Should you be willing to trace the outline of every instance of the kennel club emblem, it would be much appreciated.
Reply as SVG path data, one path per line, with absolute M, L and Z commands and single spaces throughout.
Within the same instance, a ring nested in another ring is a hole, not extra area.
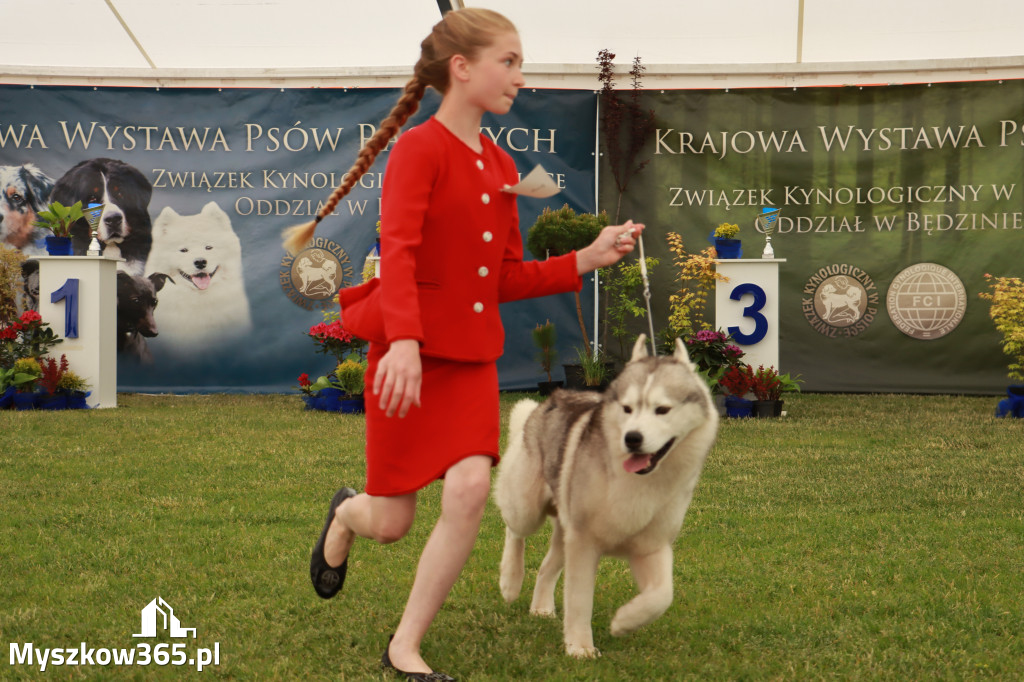
M 895 278 L 889 288 L 887 296 L 887 307 L 890 318 L 895 326 L 906 335 L 919 340 L 932 340 L 943 337 L 956 329 L 964 317 L 967 303 L 966 291 L 961 279 L 951 270 L 935 263 L 918 263 L 903 270 Z
M 844 264 L 834 264 L 818 270 L 804 285 L 802 307 L 805 318 L 812 327 L 821 334 L 834 338 L 840 336 L 851 337 L 859 335 L 873 322 L 878 311 L 879 292 L 872 279 L 860 267 Z
M 315 238 L 308 247 L 293 256 L 287 254 L 282 258 L 280 268 L 280 278 L 282 289 L 292 302 L 308 310 L 328 308 L 333 305 L 334 296 L 341 287 L 350 284 L 354 270 L 352 263 L 348 255 L 337 243 L 325 238 Z

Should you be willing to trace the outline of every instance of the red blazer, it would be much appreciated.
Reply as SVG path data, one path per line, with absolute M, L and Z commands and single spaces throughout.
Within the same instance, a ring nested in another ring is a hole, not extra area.
M 574 253 L 542 261 L 524 262 L 515 195 L 500 190 L 519 181 L 513 159 L 482 134 L 483 153 L 476 153 L 436 120 L 432 118 L 402 134 L 390 153 L 382 189 L 381 278 L 339 292 L 343 325 L 357 336 L 379 344 L 402 339 L 419 340 L 423 355 L 463 361 L 490 362 L 501 356 L 505 339 L 498 303 L 578 290 L 582 287 Z

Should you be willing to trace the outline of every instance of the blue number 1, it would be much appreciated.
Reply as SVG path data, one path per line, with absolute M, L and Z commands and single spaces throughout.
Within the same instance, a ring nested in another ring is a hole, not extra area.
M 64 336 L 67 338 L 78 338 L 78 303 L 79 283 L 79 279 L 68 279 L 61 288 L 51 293 L 51 303 L 57 303 L 62 300 L 65 300 L 65 332 Z
M 755 321 L 755 330 L 750 334 L 743 334 L 738 326 L 730 326 L 727 330 L 738 343 L 745 345 L 753 345 L 763 340 L 768 333 L 768 321 L 760 312 L 766 304 L 767 297 L 763 289 L 754 283 L 746 283 L 735 286 L 730 295 L 730 299 L 738 301 L 746 294 L 752 295 L 753 299 L 752 303 L 744 308 L 743 317 L 749 317 Z

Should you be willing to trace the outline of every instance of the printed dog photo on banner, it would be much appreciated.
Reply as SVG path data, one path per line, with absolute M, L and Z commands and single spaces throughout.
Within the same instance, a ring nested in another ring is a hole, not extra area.
M 55 181 L 32 163 L 21 165 L 0 165 L 0 243 L 4 244 L 29 254 L 39 252 L 35 242 L 45 236 L 45 231 L 34 226 L 39 211 L 45 210 Z
M 153 242 L 146 269 L 147 276 L 164 275 L 167 279 L 159 293 L 159 305 L 155 310 L 155 320 L 160 334 L 150 341 L 154 351 L 178 358 L 200 357 L 219 347 L 236 342 L 252 332 L 252 324 L 250 307 L 244 284 L 241 243 L 233 229 L 229 215 L 215 202 L 208 202 L 197 215 L 181 215 L 169 206 L 163 209 L 153 225 Z
M 50 200 L 68 206 L 80 201 L 84 208 L 92 204 L 102 204 L 103 208 L 97 231 L 101 252 L 109 257 L 120 257 L 126 261 L 120 267 L 132 274 L 142 275 L 150 248 L 152 225 L 148 210 L 153 190 L 150 182 L 139 169 L 122 161 L 108 158 L 94 158 L 75 165 L 56 182 Z M 72 228 L 73 254 L 86 255 L 92 236 L 88 222 L 82 218 Z

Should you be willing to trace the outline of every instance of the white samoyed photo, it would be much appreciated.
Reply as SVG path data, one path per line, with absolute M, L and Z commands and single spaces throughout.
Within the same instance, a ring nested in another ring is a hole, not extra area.
M 240 240 L 233 230 L 229 216 L 214 202 L 209 202 L 198 215 L 182 216 L 170 207 L 165 207 L 153 225 L 153 242 L 146 268 L 146 274 L 163 273 L 169 278 L 159 295 L 159 302 L 154 313 L 161 334 L 151 342 L 155 349 L 175 355 L 201 354 L 240 339 L 252 331 L 250 308 L 244 286 Z

